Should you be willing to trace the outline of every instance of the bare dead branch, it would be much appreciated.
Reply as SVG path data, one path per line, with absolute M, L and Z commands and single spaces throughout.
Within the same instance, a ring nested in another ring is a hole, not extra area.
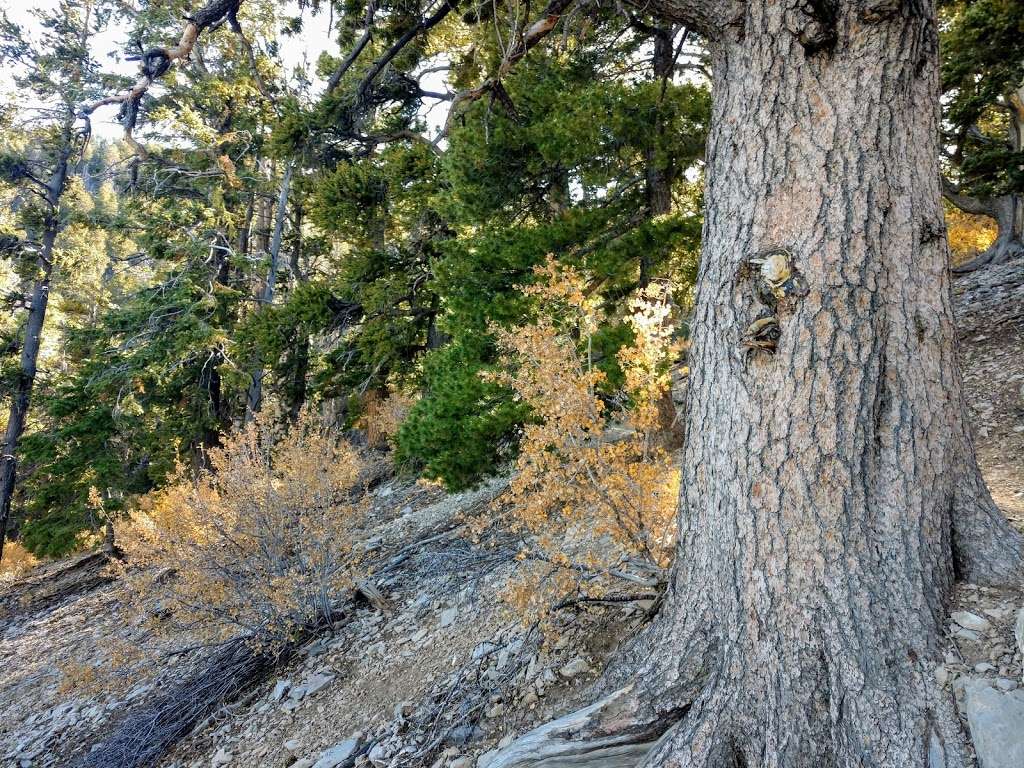
M 478 86 L 461 92 L 454 97 L 441 135 L 447 135 L 454 119 L 471 103 L 489 93 L 508 108 L 512 103 L 500 80 L 506 76 L 513 66 L 554 29 L 558 22 L 570 7 L 575 0 L 550 0 L 539 19 L 530 26 L 513 47 L 511 46 L 499 66 L 497 74 Z
M 243 0 L 211 0 L 193 15 L 185 17 L 186 23 L 178 43 L 174 46 L 150 48 L 141 55 L 140 77 L 129 89 L 83 105 L 78 110 L 78 118 L 85 122 L 87 135 L 90 130 L 90 116 L 103 105 L 120 104 L 118 118 L 124 128 L 124 140 L 130 145 L 140 159 L 145 159 L 147 154 L 143 146 L 134 138 L 133 133 L 137 121 L 139 105 L 142 98 L 156 80 L 163 76 L 176 61 L 188 60 L 201 33 L 236 14 Z

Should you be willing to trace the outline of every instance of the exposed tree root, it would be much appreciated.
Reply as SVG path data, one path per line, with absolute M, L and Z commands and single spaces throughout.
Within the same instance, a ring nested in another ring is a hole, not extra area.
M 666 600 L 666 606 L 655 622 L 622 649 L 596 687 L 605 696 L 595 704 L 532 730 L 492 757 L 482 768 L 742 768 L 822 768 L 885 767 L 965 768 L 964 740 L 951 698 L 937 685 L 933 672 L 937 649 L 930 642 L 943 618 L 927 604 L 908 604 L 897 610 L 855 601 L 802 630 L 787 624 L 751 624 L 726 593 L 710 598 L 706 587 L 686 588 L 685 562 Z M 632 681 L 608 694 L 609 686 L 624 680 Z M 713 602 L 720 606 L 709 622 L 708 607 Z
M 580 710 L 532 730 L 484 764 L 480 768 L 522 768 L 529 766 L 568 768 L 579 766 L 590 768 L 614 768 L 638 765 L 676 722 L 670 715 L 654 719 L 640 715 L 646 708 L 632 686 L 627 686 Z
M 963 739 L 951 700 L 934 685 L 928 664 L 910 661 L 896 677 L 915 681 L 905 686 L 884 680 L 866 683 L 862 689 L 832 697 L 826 684 L 806 699 L 791 695 L 804 677 L 834 678 L 842 665 L 821 660 L 820 668 L 794 673 L 791 681 L 753 669 L 736 680 L 734 664 L 709 676 L 706 687 L 688 704 L 655 713 L 650 704 L 658 695 L 630 685 L 585 708 L 532 730 L 482 764 L 482 768 L 739 768 L 746 765 L 764 768 L 851 768 L 855 766 L 961 768 L 967 765 Z M 765 682 L 777 687 L 765 692 Z
M 723 726 L 721 703 L 711 693 L 700 698 L 691 708 L 686 718 L 682 721 L 645 755 L 644 760 L 634 765 L 653 766 L 684 766 L 695 768 L 731 768 L 742 764 L 733 748 Z
M 1004 264 L 1016 258 L 1024 257 L 1024 243 L 1013 239 L 1007 238 L 998 240 L 991 247 L 968 262 L 952 267 L 952 273 L 957 274 L 965 274 L 986 266 Z
M 1018 584 L 1024 576 L 1024 536 L 1014 528 L 995 504 L 971 455 L 955 494 L 953 513 L 953 553 L 957 574 L 962 580 L 983 585 Z

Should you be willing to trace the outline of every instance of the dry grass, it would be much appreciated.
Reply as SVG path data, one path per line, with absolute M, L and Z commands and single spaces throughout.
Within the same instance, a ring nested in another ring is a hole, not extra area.
M 31 570 L 39 565 L 40 561 L 17 541 L 8 541 L 4 543 L 3 558 L 0 562 L 0 582 L 9 582 L 26 576 Z

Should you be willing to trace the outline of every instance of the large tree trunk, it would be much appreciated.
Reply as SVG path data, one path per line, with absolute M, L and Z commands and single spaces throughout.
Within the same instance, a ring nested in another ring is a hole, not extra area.
M 606 676 L 609 687 L 631 680 L 608 709 L 507 749 L 490 767 L 532 764 L 555 751 L 570 764 L 588 764 L 608 752 L 608 734 L 626 730 L 648 745 L 642 765 L 825 768 L 836 766 L 960 766 L 965 753 L 950 701 L 934 682 L 938 647 L 954 578 L 990 583 L 1019 577 L 1022 540 L 996 509 L 979 475 L 967 426 L 956 355 L 937 151 L 938 89 L 935 23 L 931 2 L 806 4 L 819 18 L 771 0 L 751 0 L 713 26 L 715 3 L 696 3 L 704 17 L 691 16 L 713 34 L 714 108 L 709 146 L 704 245 L 694 317 L 678 554 L 665 606 L 653 625 Z M 752 258 L 773 248 L 789 251 L 796 275 L 776 299 Z M 743 343 L 747 326 L 767 315 L 777 318 L 779 335 L 751 349 Z M 569 746 L 579 737 L 592 742 L 593 752 Z M 606 765 L 636 765 L 633 756 Z

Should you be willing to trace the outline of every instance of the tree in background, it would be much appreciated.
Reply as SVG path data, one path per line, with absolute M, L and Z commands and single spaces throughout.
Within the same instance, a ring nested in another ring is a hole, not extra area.
M 946 199 L 965 213 L 990 217 L 997 225 L 997 238 L 978 257 L 956 268 L 963 272 L 988 263 L 1003 263 L 1024 253 L 1024 4 L 1017 0 L 956 0 L 942 4 L 942 67 L 945 124 L 943 133 Z
M 52 283 L 62 265 L 58 238 L 67 226 L 74 209 L 63 199 L 87 137 L 76 125 L 79 105 L 96 91 L 95 68 L 90 58 L 89 37 L 98 21 L 91 0 L 62 0 L 55 10 L 38 13 L 43 36 L 33 41 L 4 15 L 0 21 L 0 63 L 16 65 L 16 85 L 38 103 L 26 109 L 39 115 L 20 115 L 28 120 L 9 134 L 0 159 L 0 173 L 13 198 L 9 204 L 16 213 L 11 230 L 1 235 L 3 257 L 13 260 L 21 285 L 29 289 L 27 299 L 21 289 L 7 301 L 24 309 L 24 321 L 8 344 L 9 354 L 20 348 L 20 362 L 11 375 L 9 414 L 0 455 L 0 557 L 16 486 L 19 446 L 29 415 Z
M 163 483 L 181 456 L 197 467 L 243 407 L 254 369 L 248 360 L 233 360 L 235 328 L 264 289 L 273 238 L 273 215 L 281 173 L 264 150 L 274 109 L 265 94 L 275 66 L 228 25 L 214 39 L 193 41 L 190 62 L 162 72 L 167 88 L 160 97 L 136 103 L 122 120 L 157 120 L 170 143 L 151 143 L 151 123 L 131 123 L 130 174 L 120 176 L 112 193 L 121 205 L 102 222 L 105 229 L 125 239 L 119 259 L 141 278 L 96 312 L 93 322 L 60 329 L 70 366 L 40 404 L 39 423 L 23 442 L 27 470 L 20 523 L 23 541 L 37 553 L 60 554 L 80 544 L 79 537 L 98 523 L 87 492 L 98 487 L 108 514 L 119 512 L 135 496 Z M 133 17 L 138 36 L 172 36 L 181 19 L 156 8 Z M 252 24 L 266 32 L 274 25 L 265 17 L 257 17 Z M 87 113 L 100 99 L 79 110 Z
M 699 239 L 699 196 L 682 171 L 698 172 L 707 125 L 708 95 L 703 85 L 671 82 L 652 64 L 647 27 L 637 32 L 632 20 L 611 15 L 580 32 L 569 49 L 545 41 L 501 80 L 502 101 L 477 101 L 457 113 L 443 161 L 446 174 L 438 205 L 456 235 L 443 242 L 433 269 L 444 312 L 438 323 L 449 343 L 425 357 L 423 373 L 424 394 L 398 435 L 399 456 L 452 488 L 465 487 L 515 454 L 514 428 L 525 415 L 508 390 L 481 379 L 478 373 L 493 368 L 497 354 L 490 324 L 511 325 L 526 319 L 526 305 L 517 287 L 532 278 L 532 270 L 554 252 L 561 261 L 585 268 L 593 278 L 587 290 L 611 306 L 621 304 L 654 277 L 671 278 L 682 295 L 691 281 Z M 615 352 L 628 336 L 620 315 L 597 330 L 593 341 L 599 367 L 615 369 Z

